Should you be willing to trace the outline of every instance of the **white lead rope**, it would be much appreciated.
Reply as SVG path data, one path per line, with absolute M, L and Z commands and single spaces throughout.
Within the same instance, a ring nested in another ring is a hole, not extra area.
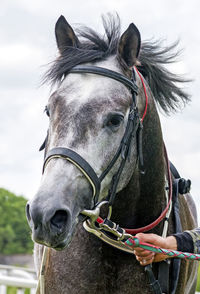
M 168 211 L 165 218 L 163 230 L 162 235 L 163 238 L 166 238 L 167 236 L 168 227 L 169 223 L 169 219 L 172 209 L 172 202 L 171 200 L 170 205 Z M 165 192 L 166 200 L 167 204 L 169 200 L 169 195 L 167 191 L 168 186 L 168 182 L 166 178 L 166 185 Z
M 44 277 L 47 261 L 47 260 L 49 249 L 48 247 L 44 246 L 44 248 L 42 258 L 40 269 L 38 283 L 36 291 L 36 294 L 45 294 L 45 286 Z

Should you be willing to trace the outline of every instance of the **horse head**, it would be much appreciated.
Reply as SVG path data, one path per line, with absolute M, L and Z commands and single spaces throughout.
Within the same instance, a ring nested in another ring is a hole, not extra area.
M 45 111 L 49 117 L 49 129 L 45 149 L 45 153 L 54 148 L 68 148 L 80 156 L 91 166 L 98 177 L 103 173 L 115 155 L 124 135 L 126 128 L 132 101 L 132 94 L 129 88 L 121 82 L 111 78 L 95 74 L 70 72 L 76 64 L 80 64 L 96 66 L 113 71 L 131 79 L 140 49 L 140 34 L 134 23 L 130 24 L 127 30 L 120 36 L 117 29 L 115 35 L 107 30 L 107 40 L 102 41 L 90 31 L 82 35 L 86 40 L 77 36 L 62 15 L 56 23 L 55 31 L 57 44 L 60 55 L 48 75 L 58 84 L 57 89 L 50 97 Z M 33 233 L 33 240 L 37 242 L 60 250 L 69 243 L 76 229 L 76 225 L 81 219 L 81 212 L 85 209 L 91 209 L 94 204 L 93 190 L 91 184 L 77 165 L 63 158 L 54 157 L 46 163 L 40 186 L 36 195 L 27 205 L 27 217 Z M 129 158 L 126 162 L 117 187 L 117 192 L 123 189 L 129 181 L 133 173 L 133 169 L 137 164 L 137 148 L 135 135 L 132 139 Z M 119 168 L 121 160 L 119 156 L 113 167 L 101 182 L 101 187 L 99 192 L 98 201 L 106 198 L 113 176 Z M 137 99 L 137 106 L 140 115 L 144 111 L 145 103 L 143 92 L 139 92 Z M 136 74 L 136 84 L 141 87 L 138 75 Z

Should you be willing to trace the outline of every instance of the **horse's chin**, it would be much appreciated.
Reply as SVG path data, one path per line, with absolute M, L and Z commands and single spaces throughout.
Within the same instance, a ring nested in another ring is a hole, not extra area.
M 55 246 L 49 246 L 52 248 L 58 251 L 61 251 L 69 246 L 71 242 L 72 238 L 73 237 L 66 239 L 68 240 L 63 240 L 62 242 Z
M 46 241 L 46 240 L 41 241 L 41 240 L 34 239 L 34 237 L 33 236 L 33 241 L 41 245 L 48 246 L 46 247 L 52 248 L 58 251 L 61 251 L 69 246 L 71 242 L 76 231 L 77 221 L 75 221 L 70 230 L 71 231 L 69 231 L 62 235 L 62 238 L 59 238 L 59 241 L 54 239 L 55 240 L 50 240 Z
M 68 234 L 65 239 L 60 242 L 60 243 L 55 246 L 49 246 L 58 251 L 61 251 L 67 248 L 70 244 L 73 238 L 73 234 L 74 235 L 76 230 L 74 230 Z

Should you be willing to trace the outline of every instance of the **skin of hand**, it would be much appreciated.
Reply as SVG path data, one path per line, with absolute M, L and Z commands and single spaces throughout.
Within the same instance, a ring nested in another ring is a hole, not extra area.
M 140 242 L 148 243 L 157 246 L 161 248 L 173 250 L 177 250 L 177 242 L 175 237 L 171 236 L 164 238 L 159 236 L 155 234 L 148 234 L 140 233 L 134 236 L 138 238 Z M 159 253 L 157 254 L 153 252 L 151 252 L 142 248 L 137 247 L 134 249 L 134 253 L 136 257 L 136 258 L 140 263 L 143 267 L 153 262 L 159 262 L 168 258 L 170 258 L 169 256 Z

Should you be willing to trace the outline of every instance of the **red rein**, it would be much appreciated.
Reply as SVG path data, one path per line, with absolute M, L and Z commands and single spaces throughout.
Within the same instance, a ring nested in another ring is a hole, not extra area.
M 129 234 L 134 235 L 141 232 L 145 232 L 150 230 L 157 226 L 164 218 L 166 215 L 169 208 L 170 204 L 172 200 L 172 181 L 170 169 L 170 166 L 166 150 L 165 145 L 164 146 L 164 152 L 167 165 L 168 180 L 169 186 L 169 199 L 168 203 L 166 207 L 158 218 L 153 222 L 148 225 L 145 226 L 140 228 L 132 229 L 124 228 L 125 232 Z M 141 81 L 143 86 L 145 97 L 145 107 L 143 115 L 141 119 L 141 121 L 142 123 L 146 115 L 148 106 L 148 97 L 145 84 L 143 78 L 135 66 L 135 69 L 140 78 Z M 103 223 L 103 219 L 99 217 L 98 216 L 97 221 L 99 224 Z
M 135 68 L 135 69 L 138 75 L 139 76 L 142 83 L 143 89 L 144 89 L 145 99 L 145 109 L 143 115 L 141 119 L 141 121 L 142 123 L 146 115 L 148 106 L 148 97 L 145 84 L 143 79 L 140 73 L 136 67 Z

